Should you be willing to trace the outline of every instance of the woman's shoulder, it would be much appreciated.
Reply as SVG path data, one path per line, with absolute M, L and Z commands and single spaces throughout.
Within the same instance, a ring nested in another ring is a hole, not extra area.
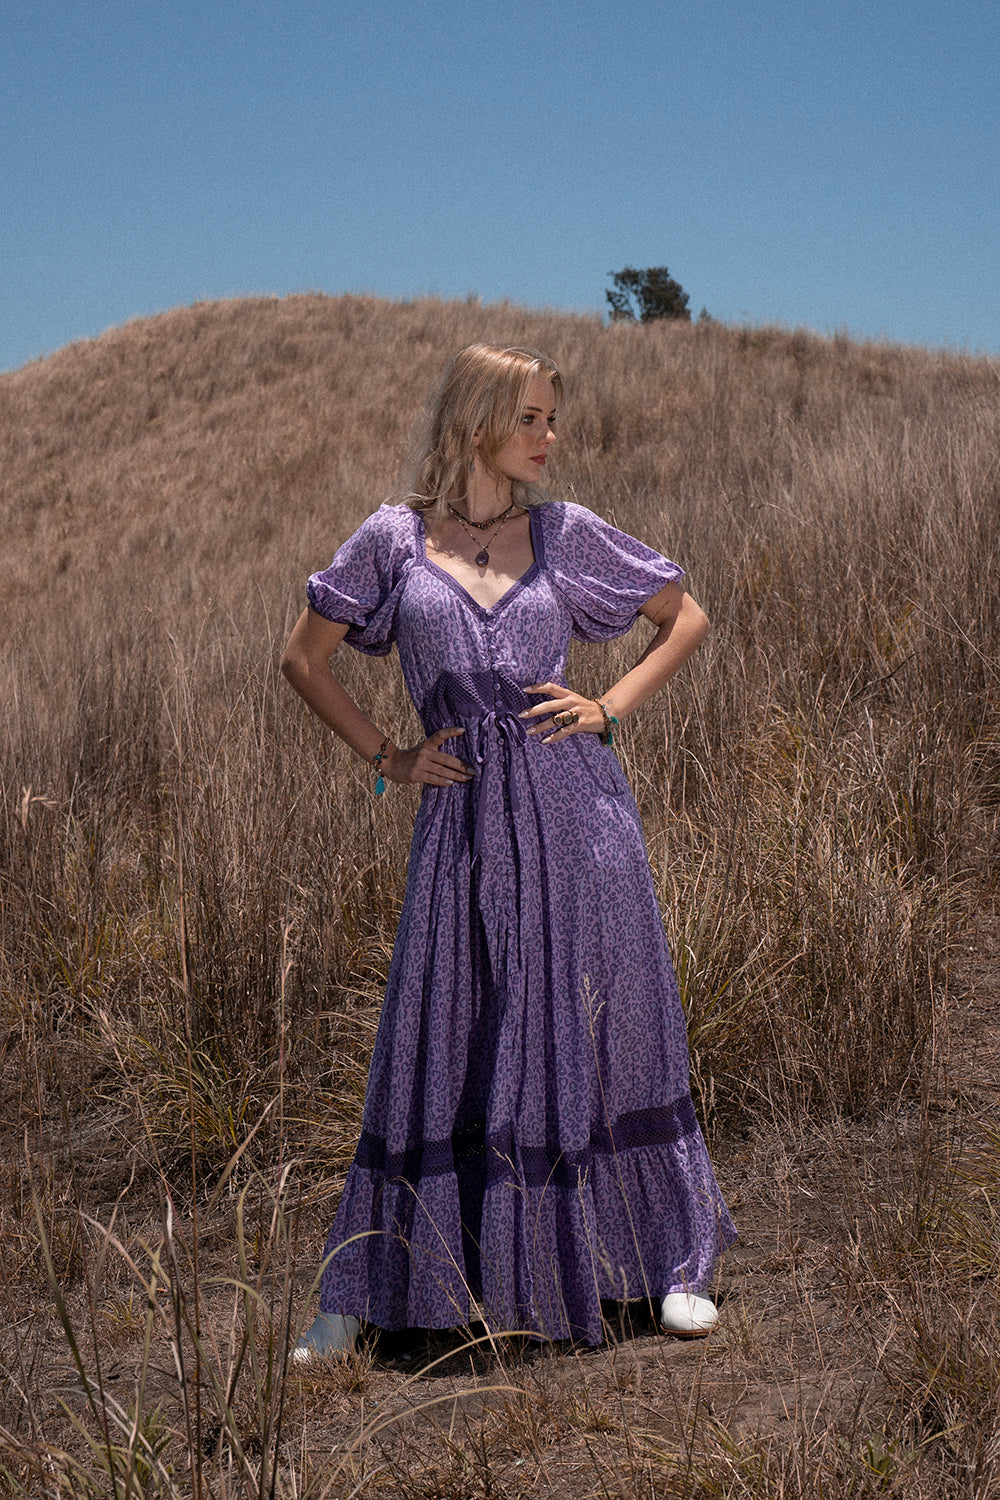
M 546 557 L 549 563 L 557 568 L 577 570 L 583 565 L 594 577 L 603 576 L 608 582 L 615 576 L 634 573 L 637 567 L 642 573 L 650 568 L 668 570 L 670 580 L 683 578 L 683 570 L 663 556 L 659 551 L 629 533 L 624 532 L 589 508 L 576 502 L 554 501 L 545 503 L 540 509 L 545 517 L 543 532 Z
M 562 500 L 547 500 L 537 507 L 537 513 L 544 518 L 547 528 L 555 530 L 584 526 L 594 522 L 600 523 L 600 519 L 593 510 L 577 502 Z
M 593 511 L 585 506 L 573 501 L 549 500 L 538 506 L 535 513 L 540 518 L 546 540 L 557 544 L 562 540 L 567 541 L 583 537 L 606 528 L 608 524 Z
M 364 533 L 367 537 L 400 540 L 412 537 L 415 533 L 415 516 L 413 510 L 405 504 L 385 501 L 363 521 L 356 534 Z
M 415 556 L 417 545 L 417 528 L 415 515 L 408 506 L 386 502 L 373 511 L 346 540 L 340 550 L 347 555 L 370 558 L 378 564 L 400 561 Z
M 570 501 L 548 501 L 539 507 L 539 513 L 543 518 L 543 528 L 546 543 L 557 549 L 564 547 L 574 551 L 580 547 L 631 544 L 643 546 L 627 534 L 623 533 L 610 522 L 585 505 Z

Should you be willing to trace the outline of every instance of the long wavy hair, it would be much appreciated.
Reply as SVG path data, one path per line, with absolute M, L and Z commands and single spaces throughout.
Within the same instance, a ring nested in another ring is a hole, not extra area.
M 473 460 L 480 462 L 499 479 L 500 475 L 492 466 L 497 453 L 518 429 L 531 383 L 540 375 L 552 382 L 556 402 L 562 401 L 563 381 L 555 363 L 534 349 L 477 344 L 466 347 L 454 358 L 429 397 L 413 435 L 410 458 L 397 497 L 415 509 L 442 514 L 448 503 L 464 497 Z M 518 506 L 529 508 L 544 502 L 545 494 L 537 485 L 513 481 L 512 498 Z

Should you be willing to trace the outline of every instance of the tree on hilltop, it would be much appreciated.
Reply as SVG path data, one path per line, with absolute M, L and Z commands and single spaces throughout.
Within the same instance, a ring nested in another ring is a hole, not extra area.
M 611 307 L 611 319 L 646 322 L 664 318 L 676 319 L 690 322 L 689 297 L 680 284 L 670 276 L 667 267 L 646 268 L 639 270 L 626 266 L 621 272 L 609 273 L 614 284 L 613 289 L 606 290 L 606 297 Z

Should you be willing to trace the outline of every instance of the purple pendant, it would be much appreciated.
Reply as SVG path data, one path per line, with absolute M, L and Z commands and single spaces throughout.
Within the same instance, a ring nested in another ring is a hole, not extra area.
M 488 551 L 484 548 L 475 556 L 475 562 L 477 566 L 484 568 L 488 566 L 490 560 Z

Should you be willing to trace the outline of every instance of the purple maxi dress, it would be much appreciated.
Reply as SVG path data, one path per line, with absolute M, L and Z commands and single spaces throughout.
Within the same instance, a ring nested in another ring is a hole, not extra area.
M 706 1289 L 720 1251 L 736 1237 L 712 1171 L 690 1098 L 685 1023 L 651 878 L 638 811 L 614 752 L 588 732 L 545 747 L 516 715 L 531 704 L 522 687 L 547 680 L 563 682 L 569 640 L 602 641 L 628 632 L 642 603 L 683 573 L 679 567 L 576 504 L 548 502 L 529 512 L 535 562 L 495 606 L 485 609 L 426 555 L 423 517 L 405 505 L 382 505 L 339 550 L 330 567 L 309 579 L 308 601 L 323 617 L 351 625 L 346 640 L 359 651 L 382 656 L 396 643 L 407 687 L 427 733 L 455 723 L 466 733 L 443 747 L 476 768 L 470 785 L 424 789 L 412 841 L 406 892 L 370 1071 L 360 1140 L 325 1251 L 320 1307 L 391 1328 L 460 1326 L 479 1308 L 491 1330 L 602 1342 L 601 1301 Z

